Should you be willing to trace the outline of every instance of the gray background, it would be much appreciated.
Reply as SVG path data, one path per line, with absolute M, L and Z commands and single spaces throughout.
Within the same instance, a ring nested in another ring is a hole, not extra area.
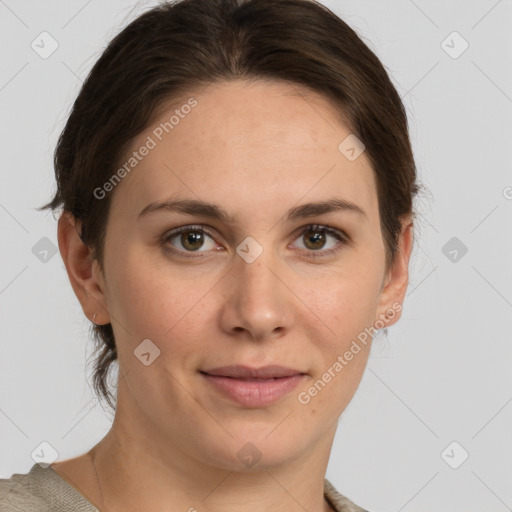
M 401 321 L 375 340 L 367 370 L 356 394 L 340 421 L 327 475 L 340 492 L 371 511 L 504 511 L 512 508 L 512 321 L 512 178 L 510 157 L 512 108 L 512 5 L 510 0 L 450 1 L 403 0 L 383 1 L 323 1 L 351 25 L 383 61 L 406 105 L 420 180 L 428 190 L 415 203 L 419 213 L 409 289 Z M 84 453 L 107 433 L 112 420 L 97 403 L 86 378 L 91 369 L 85 365 L 93 344 L 87 340 L 89 325 L 70 286 L 60 254 L 42 256 L 44 250 L 57 245 L 56 223 L 51 214 L 34 211 L 51 197 L 54 187 L 52 151 L 83 79 L 107 42 L 134 17 L 156 2 L 0 0 L 0 107 L 1 111 L 0 268 L 0 478 L 28 471 L 35 461 L 30 454 L 45 440 L 56 448 L 60 460 Z M 60 46 L 51 56 L 43 60 L 30 46 L 42 31 L 48 31 Z M 464 41 L 450 34 L 456 30 L 470 46 L 459 56 Z M 466 450 L 470 456 L 456 469 L 449 467 L 459 465 Z M 469 250 L 462 256 L 462 243 Z

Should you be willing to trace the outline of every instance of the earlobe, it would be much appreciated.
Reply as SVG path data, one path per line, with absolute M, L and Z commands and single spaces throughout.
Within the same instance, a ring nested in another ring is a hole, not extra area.
M 68 212 L 64 212 L 58 220 L 58 243 L 60 252 L 66 268 L 71 285 L 79 301 L 86 316 L 98 325 L 109 323 L 110 319 L 106 305 L 106 299 L 102 284 L 94 267 L 97 263 L 92 256 L 92 248 L 85 244 L 80 237 L 80 221 Z
M 377 314 L 376 321 L 386 317 L 387 327 L 397 322 L 401 315 L 402 305 L 407 289 L 409 278 L 409 262 L 412 251 L 414 234 L 413 227 L 413 222 L 409 216 L 402 221 L 402 228 L 398 243 L 398 248 L 395 255 L 393 263 L 386 276 L 386 283 L 381 292 Z

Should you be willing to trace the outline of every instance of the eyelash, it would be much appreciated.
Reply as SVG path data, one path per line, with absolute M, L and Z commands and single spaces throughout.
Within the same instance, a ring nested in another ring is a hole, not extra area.
M 306 251 L 305 257 L 313 259 L 322 258 L 334 255 L 345 245 L 349 242 L 349 237 L 343 232 L 324 225 L 312 224 L 305 226 L 296 238 L 303 236 L 308 233 L 313 232 L 319 232 L 330 235 L 336 238 L 340 243 L 333 249 L 313 251 Z M 186 258 L 196 258 L 201 256 L 186 254 L 192 251 L 183 251 L 166 244 L 173 238 L 185 232 L 197 232 L 208 235 L 211 239 L 215 239 L 203 226 L 197 225 L 190 225 L 177 228 L 170 233 L 166 233 L 161 239 L 161 242 L 167 249 L 173 253 Z

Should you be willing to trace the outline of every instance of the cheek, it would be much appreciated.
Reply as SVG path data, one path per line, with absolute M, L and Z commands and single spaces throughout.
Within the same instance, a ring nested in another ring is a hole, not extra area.
M 203 303 L 219 278 L 207 273 L 189 279 L 184 277 L 178 266 L 172 273 L 168 267 L 159 269 L 162 259 L 156 265 L 154 260 L 147 263 L 141 263 L 144 259 L 135 255 L 131 256 L 126 251 L 124 260 L 111 272 L 109 283 L 108 305 L 122 338 L 129 338 L 132 344 L 137 344 L 146 338 L 158 340 L 162 348 L 172 345 L 173 339 L 194 338 L 194 333 L 207 321 Z M 203 322 L 196 322 L 199 316 Z
M 325 285 L 323 293 L 310 295 L 308 305 L 312 304 L 312 310 L 321 318 L 324 336 L 315 335 L 312 328 L 308 335 L 309 340 L 317 340 L 317 350 L 320 355 L 319 364 L 315 367 L 316 373 L 301 398 L 309 403 L 305 406 L 304 413 L 314 416 L 320 415 L 327 420 L 342 413 L 355 394 L 365 370 L 370 352 L 371 338 L 369 329 L 372 325 L 377 306 L 377 285 L 371 280 L 346 279 L 334 284 Z M 308 316 L 310 328 L 313 322 L 318 325 L 315 315 Z
M 113 273 L 111 281 L 110 299 L 112 303 L 113 317 L 113 327 L 117 342 L 119 364 L 131 382 L 131 393 L 136 394 L 141 403 L 149 399 L 144 395 L 151 389 L 153 405 L 167 401 L 171 402 L 177 397 L 181 397 L 180 390 L 167 370 L 173 367 L 173 374 L 181 372 L 189 363 L 191 356 L 198 353 L 200 340 L 204 338 L 199 331 L 205 328 L 206 314 L 201 308 L 201 300 L 214 283 L 185 280 L 177 274 L 163 278 L 162 273 L 150 265 L 135 264 L 127 257 Z M 145 367 L 142 356 L 148 352 L 151 363 Z M 202 321 L 197 321 L 199 314 Z M 152 343 L 143 342 L 150 339 Z
M 312 320 L 316 318 L 317 323 L 323 326 L 328 342 L 328 348 L 337 350 L 367 327 L 371 326 L 374 321 L 379 299 L 380 275 L 376 272 L 347 266 L 347 268 L 321 277 L 315 280 L 315 287 L 303 286 L 297 294 L 301 297 L 314 315 L 310 315 Z

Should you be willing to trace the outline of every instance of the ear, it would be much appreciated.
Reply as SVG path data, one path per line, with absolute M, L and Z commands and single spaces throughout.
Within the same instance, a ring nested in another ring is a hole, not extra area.
M 378 306 L 378 315 L 375 319 L 375 322 L 384 323 L 385 328 L 397 322 L 401 316 L 402 305 L 407 289 L 409 277 L 409 262 L 412 250 L 414 233 L 413 228 L 413 223 L 411 217 L 407 215 L 402 221 L 402 225 L 401 232 L 399 236 L 398 247 L 394 260 L 384 279 Z
M 110 323 L 110 316 L 107 309 L 104 278 L 97 260 L 92 258 L 92 249 L 84 243 L 80 237 L 80 221 L 76 220 L 74 216 L 68 212 L 64 212 L 58 220 L 58 243 L 60 252 L 66 268 L 71 285 L 79 301 L 86 316 L 94 323 L 98 325 Z

